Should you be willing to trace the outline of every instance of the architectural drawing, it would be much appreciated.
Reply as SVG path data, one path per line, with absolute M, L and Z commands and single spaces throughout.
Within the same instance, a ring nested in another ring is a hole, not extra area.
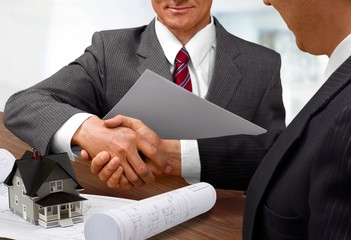
M 133 240 L 146 239 L 208 211 L 213 207 L 216 201 L 216 192 L 212 185 L 204 182 L 200 182 L 195 184 L 150 197 L 142 200 L 136 201 L 127 205 L 117 208 L 110 209 L 106 211 L 94 214 L 85 222 L 84 235 L 86 240 L 117 240 L 124 239 Z

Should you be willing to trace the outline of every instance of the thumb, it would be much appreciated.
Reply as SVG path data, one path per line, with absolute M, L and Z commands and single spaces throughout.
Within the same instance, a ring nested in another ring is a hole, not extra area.
M 81 158 L 84 160 L 90 160 L 91 158 L 87 151 L 83 149 L 82 151 L 81 149 Z
M 104 125 L 109 128 L 114 128 L 124 125 L 124 123 L 123 119 L 121 115 L 118 115 L 114 117 L 106 120 L 104 121 Z

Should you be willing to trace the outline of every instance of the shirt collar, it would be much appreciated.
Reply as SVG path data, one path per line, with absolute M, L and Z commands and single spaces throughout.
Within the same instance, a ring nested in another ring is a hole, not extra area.
M 211 22 L 192 37 L 192 38 L 185 46 L 190 56 L 192 62 L 194 66 L 198 66 L 204 58 L 208 53 L 211 48 L 216 45 L 216 31 L 213 18 L 211 15 Z M 157 37 L 163 50 L 165 55 L 168 60 L 173 66 L 174 60 L 178 52 L 182 47 L 182 45 L 169 29 L 156 19 L 155 24 L 155 29 Z
M 342 64 L 344 62 L 351 56 L 351 34 L 350 34 L 336 47 L 331 56 L 327 65 L 324 76 L 324 80 L 327 80 Z

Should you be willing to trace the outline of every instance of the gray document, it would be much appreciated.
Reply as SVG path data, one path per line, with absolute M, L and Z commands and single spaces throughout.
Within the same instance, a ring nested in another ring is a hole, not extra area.
M 206 100 L 199 97 L 151 71 L 147 69 L 127 93 L 103 119 L 108 119 L 120 114 L 139 119 L 158 134 L 161 138 L 168 139 L 196 139 L 223 136 L 241 134 L 257 135 L 266 132 L 266 130 Z

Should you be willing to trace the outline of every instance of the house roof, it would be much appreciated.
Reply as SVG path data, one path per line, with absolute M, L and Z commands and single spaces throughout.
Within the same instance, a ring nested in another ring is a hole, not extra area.
M 63 153 L 52 155 L 43 156 L 40 160 L 35 160 L 33 156 L 28 150 L 21 159 L 16 160 L 12 170 L 4 182 L 6 185 L 11 186 L 13 178 L 17 168 L 19 169 L 23 181 L 26 188 L 27 193 L 26 194 L 31 197 L 35 196 L 38 190 L 55 168 L 59 167 L 71 178 L 77 183 L 77 189 L 82 189 L 77 180 L 73 169 L 70 161 L 68 157 L 67 153 Z
M 56 192 L 51 194 L 50 194 L 47 196 L 36 202 L 36 204 L 37 204 L 43 207 L 51 206 L 56 205 L 69 203 L 76 202 L 80 201 L 87 200 L 87 199 L 78 195 L 76 195 L 64 192 Z

